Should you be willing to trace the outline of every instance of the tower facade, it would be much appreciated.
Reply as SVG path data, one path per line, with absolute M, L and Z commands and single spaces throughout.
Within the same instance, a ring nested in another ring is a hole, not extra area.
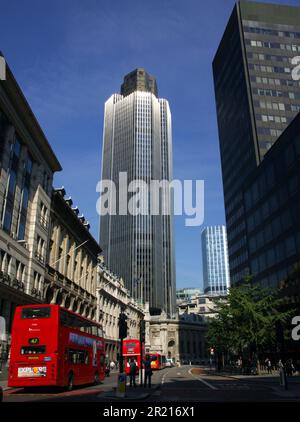
M 211 295 L 223 295 L 227 294 L 230 284 L 228 256 L 226 226 L 212 226 L 210 227 L 206 227 L 202 232 L 202 250 L 203 272 L 203 279 L 204 293 Z
M 100 239 L 106 263 L 110 270 L 124 278 L 126 286 L 135 299 L 143 303 L 148 302 L 153 312 L 163 310 L 170 316 L 174 315 L 176 298 L 175 285 L 174 244 L 172 224 L 172 211 L 167 215 L 151 215 L 150 202 L 146 205 L 147 213 L 130 213 L 130 202 L 133 198 L 133 191 L 124 197 L 124 183 L 126 188 L 136 181 L 143 181 L 149 186 L 153 180 L 159 181 L 172 179 L 172 148 L 171 115 L 167 100 L 157 98 L 156 80 L 141 68 L 125 76 L 121 90 L 123 94 L 113 94 L 105 104 L 102 163 L 102 180 L 111 180 L 116 185 L 116 215 L 111 213 L 101 216 Z M 160 202 L 172 209 L 170 194 L 165 186 L 160 191 Z M 120 186 L 120 173 L 127 178 Z
M 300 55 L 300 8 L 296 7 L 241 1 L 236 3 L 213 61 L 213 68 L 221 159 L 228 242 L 231 284 L 243 283 L 244 277 L 253 273 L 249 260 L 249 251 L 247 243 L 247 230 L 248 224 L 243 195 L 243 187 L 248 177 L 255 172 L 274 143 L 300 110 L 300 81 L 293 77 L 294 63 L 295 57 Z M 256 197 L 261 187 L 256 185 Z

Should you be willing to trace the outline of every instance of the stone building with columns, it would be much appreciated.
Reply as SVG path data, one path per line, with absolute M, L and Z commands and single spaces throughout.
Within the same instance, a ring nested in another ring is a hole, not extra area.
M 9 344 L 12 320 L 16 306 L 22 304 L 39 303 L 43 301 L 44 283 L 46 271 L 46 255 L 49 232 L 50 210 L 53 174 L 61 170 L 61 166 L 12 73 L 10 68 L 6 65 L 6 80 L 0 80 L 0 316 L 4 317 L 6 328 L 6 333 L 4 342 Z
M 96 318 L 97 299 L 96 294 L 97 272 L 97 257 L 101 252 L 101 248 L 89 231 L 90 225 L 85 219 L 83 215 L 79 215 L 78 207 L 73 207 L 73 203 L 71 198 L 66 198 L 66 193 L 64 188 L 59 189 L 53 189 L 52 195 L 50 219 L 50 234 L 48 246 L 47 268 L 45 280 L 44 297 L 46 302 L 58 304 L 81 315 L 92 319 Z
M 151 353 L 157 352 L 172 360 L 174 364 L 178 364 L 186 362 L 200 363 L 207 358 L 207 347 L 205 337 L 207 330 L 207 324 L 203 318 L 199 315 L 193 314 L 178 315 L 176 319 L 168 319 L 166 314 L 156 315 L 150 315 L 147 303 L 145 309 L 146 332 L 145 351 Z
M 117 360 L 120 349 L 119 332 L 118 319 L 122 309 L 127 316 L 128 335 L 127 338 L 132 338 L 139 339 L 140 320 L 144 318 L 144 311 L 130 295 L 129 291 L 125 287 L 124 280 L 113 273 L 105 266 L 103 256 L 99 256 L 98 262 L 97 285 L 97 321 L 101 323 L 103 327 L 105 339 L 106 355 L 109 360 Z

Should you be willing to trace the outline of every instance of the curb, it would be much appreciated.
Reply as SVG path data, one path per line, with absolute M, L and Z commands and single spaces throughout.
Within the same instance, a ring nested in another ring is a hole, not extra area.
M 223 374 L 217 373 L 214 374 L 216 375 L 227 378 L 231 378 L 239 381 L 254 382 L 258 382 L 269 385 L 276 384 L 277 384 L 277 381 L 273 380 L 274 381 L 267 381 L 267 379 L 265 380 L 261 379 L 259 382 L 257 379 L 244 378 L 240 378 L 237 376 Z M 300 382 L 291 382 L 291 384 L 300 384 Z M 209 375 L 209 373 L 204 374 L 207 375 Z M 274 388 L 276 388 L 275 386 Z

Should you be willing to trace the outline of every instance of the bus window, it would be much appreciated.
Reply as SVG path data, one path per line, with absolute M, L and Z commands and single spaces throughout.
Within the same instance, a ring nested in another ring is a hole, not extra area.
M 50 307 L 35 307 L 33 308 L 23 308 L 22 311 L 21 317 L 22 319 L 41 318 L 50 318 L 51 311 Z
M 21 347 L 20 353 L 23 355 L 36 354 L 42 354 L 46 353 L 46 346 L 25 346 Z
M 73 349 L 69 349 L 68 354 L 68 359 L 70 363 L 75 364 L 87 364 L 89 363 L 88 352 L 86 351 Z
M 61 309 L 60 312 L 60 322 L 61 324 L 70 328 L 74 328 L 79 330 L 87 334 L 89 334 L 97 336 L 99 327 L 95 324 L 94 324 L 90 321 L 84 319 L 79 316 L 72 314 L 71 314 L 66 311 Z

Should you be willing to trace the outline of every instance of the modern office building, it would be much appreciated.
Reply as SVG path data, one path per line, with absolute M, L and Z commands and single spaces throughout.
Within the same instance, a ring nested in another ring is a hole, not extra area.
M 201 234 L 202 246 L 203 277 L 204 293 L 208 295 L 226 295 L 230 286 L 230 282 L 228 258 L 227 238 L 225 226 L 211 226 L 204 229 Z
M 293 121 L 267 153 L 263 161 L 255 172 L 246 179 L 243 189 L 243 202 L 245 211 L 246 233 L 247 245 L 245 249 L 249 256 L 247 264 L 254 279 L 266 287 L 282 287 L 282 293 L 286 304 L 291 304 L 294 309 L 298 305 L 298 313 L 300 308 L 300 288 L 299 279 L 300 257 L 300 113 Z
M 262 162 L 267 152 L 300 110 L 300 81 L 293 79 L 293 58 L 300 55 L 300 8 L 287 6 L 241 1 L 235 5 L 213 62 L 213 68 L 217 113 L 226 215 L 231 282 L 233 284 L 241 282 L 252 271 L 249 265 L 249 252 L 247 246 L 247 228 L 243 198 L 243 184 Z
M 172 180 L 172 149 L 171 116 L 168 101 L 157 97 L 156 80 L 143 69 L 138 68 L 125 77 L 121 90 L 122 94 L 114 94 L 105 103 L 102 164 L 102 180 L 112 180 L 116 187 L 116 215 L 108 214 L 101 216 L 100 241 L 103 248 L 106 264 L 109 269 L 123 278 L 133 297 L 141 303 L 149 302 L 151 312 L 159 312 L 163 310 L 169 315 L 174 315 L 176 298 L 175 283 L 174 250 L 172 223 L 172 206 L 169 190 L 164 186 L 160 192 L 160 209 L 157 215 L 151 215 L 150 203 L 146 206 L 147 214 L 129 213 L 127 205 L 131 197 L 119 196 L 122 188 L 119 182 L 120 173 L 126 174 L 125 189 L 134 181 L 141 180 L 150 186 L 151 181 Z M 169 215 L 162 215 L 163 206 L 171 210 Z
M 187 302 L 191 301 L 194 297 L 198 296 L 202 293 L 201 290 L 202 289 L 194 288 L 182 288 L 180 289 L 176 289 L 176 303 L 178 304 L 183 302 Z

